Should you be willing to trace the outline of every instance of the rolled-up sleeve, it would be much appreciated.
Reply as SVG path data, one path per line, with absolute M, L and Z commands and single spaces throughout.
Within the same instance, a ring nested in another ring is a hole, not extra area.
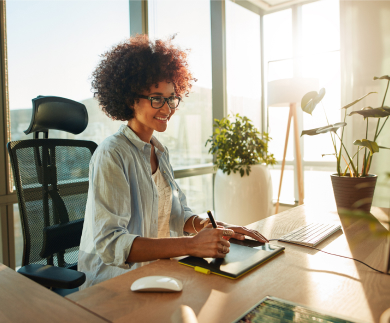
M 134 264 L 126 262 L 131 250 L 132 244 L 137 235 L 129 233 L 127 228 L 131 218 L 131 194 L 128 175 L 125 173 L 122 158 L 115 151 L 111 152 L 102 150 L 97 152 L 94 163 L 91 163 L 90 170 L 90 190 L 92 205 L 93 241 L 98 255 L 104 264 L 127 269 Z M 103 166 L 105 167 L 98 167 L 97 165 Z

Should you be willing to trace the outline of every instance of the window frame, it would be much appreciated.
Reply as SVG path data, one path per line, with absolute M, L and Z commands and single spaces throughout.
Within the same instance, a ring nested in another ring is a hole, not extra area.
M 0 183 L 0 230 L 2 263 L 14 269 L 15 263 L 15 251 L 13 217 L 13 204 L 17 202 L 17 197 L 11 186 L 11 170 L 6 145 L 10 138 L 10 130 L 8 125 L 10 124 L 10 118 L 8 100 L 7 57 L 6 38 L 6 1 L 0 3 L 0 62 L 0 126 L 0 173 L 6 176 L 1 176 Z

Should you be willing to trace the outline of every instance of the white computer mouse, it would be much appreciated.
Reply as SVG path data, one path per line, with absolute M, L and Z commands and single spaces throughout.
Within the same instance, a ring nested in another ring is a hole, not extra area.
M 139 279 L 133 282 L 130 289 L 135 292 L 178 292 L 182 290 L 183 285 L 181 281 L 177 279 L 171 277 L 163 276 L 148 276 Z

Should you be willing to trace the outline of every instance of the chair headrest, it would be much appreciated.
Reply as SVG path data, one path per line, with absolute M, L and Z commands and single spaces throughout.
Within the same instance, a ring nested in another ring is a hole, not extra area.
M 86 108 L 84 104 L 66 98 L 51 96 L 38 96 L 32 100 L 32 117 L 30 125 L 27 130 L 24 131 L 26 135 L 35 132 L 46 132 L 51 129 L 65 131 L 74 134 L 79 134 L 86 129 L 88 122 L 88 116 Z

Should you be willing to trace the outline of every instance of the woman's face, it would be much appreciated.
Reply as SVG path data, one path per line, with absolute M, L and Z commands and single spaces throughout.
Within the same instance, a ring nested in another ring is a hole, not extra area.
M 164 105 L 160 109 L 156 109 L 151 106 L 150 100 L 141 98 L 134 105 L 135 117 L 127 122 L 128 124 L 133 131 L 145 142 L 149 142 L 154 131 L 163 132 L 167 129 L 168 123 L 171 117 L 175 113 L 175 109 L 171 109 L 165 101 Z M 139 94 L 147 96 L 158 96 L 169 97 L 175 95 L 174 87 L 172 82 L 162 81 L 164 82 L 159 82 L 157 87 L 153 85 L 149 90 Z

